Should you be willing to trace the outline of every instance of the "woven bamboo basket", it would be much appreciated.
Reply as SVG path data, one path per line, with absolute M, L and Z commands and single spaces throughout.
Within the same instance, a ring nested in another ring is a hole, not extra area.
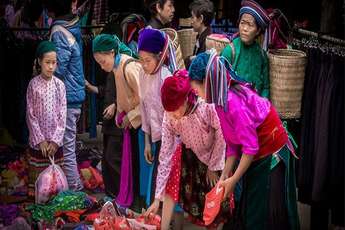
M 218 54 L 219 55 L 225 47 L 226 45 L 230 43 L 230 41 L 225 35 L 221 34 L 212 34 L 208 36 L 207 35 L 206 42 L 206 49 L 208 50 L 214 48 L 215 48 Z
M 306 53 L 298 50 L 284 49 L 279 49 L 277 50 L 273 50 L 269 52 L 270 78 L 270 88 L 271 100 L 274 105 L 282 118 L 285 119 L 300 118 L 301 114 L 301 104 L 304 84 L 306 61 Z
M 178 31 L 177 32 L 178 36 L 181 47 L 183 59 L 184 59 L 189 56 L 193 55 L 194 48 L 196 43 L 196 39 L 197 33 L 192 29 L 183 29 Z
M 168 35 L 172 41 L 174 45 L 176 52 L 176 60 L 178 68 L 179 69 L 185 69 L 185 67 L 184 60 L 182 55 L 181 46 L 180 46 L 177 32 L 173 29 L 169 28 L 165 28 L 161 30 L 163 31 L 168 34 Z
M 182 27 L 191 27 L 191 17 L 187 18 L 180 18 L 179 21 L 179 26 Z

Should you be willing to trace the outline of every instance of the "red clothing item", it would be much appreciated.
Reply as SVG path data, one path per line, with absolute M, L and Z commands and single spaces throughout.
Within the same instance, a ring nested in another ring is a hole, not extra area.
M 273 105 L 270 110 L 270 111 L 263 123 L 257 128 L 257 132 L 259 143 L 259 152 L 255 155 L 254 160 L 256 160 L 277 152 L 280 149 L 288 142 L 288 136 L 284 127 L 283 126 L 278 114 Z

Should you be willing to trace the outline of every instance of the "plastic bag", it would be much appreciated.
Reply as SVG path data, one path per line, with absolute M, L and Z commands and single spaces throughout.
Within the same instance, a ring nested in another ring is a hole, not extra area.
M 95 219 L 93 226 L 96 230 L 160 230 L 160 217 L 157 215 L 150 215 L 147 219 L 140 215 L 135 218 L 127 218 L 121 215 L 121 214 L 117 207 L 115 208 L 113 204 L 109 200 L 103 206 L 98 218 Z
M 60 166 L 55 164 L 54 161 L 54 156 L 53 158 L 49 157 L 50 162 L 51 160 L 51 165 L 46 168 L 45 170 L 40 173 L 36 181 L 35 186 L 35 201 L 37 204 L 41 204 L 45 203 L 52 197 L 56 195 L 60 192 L 68 190 L 68 186 L 67 179 L 63 171 Z

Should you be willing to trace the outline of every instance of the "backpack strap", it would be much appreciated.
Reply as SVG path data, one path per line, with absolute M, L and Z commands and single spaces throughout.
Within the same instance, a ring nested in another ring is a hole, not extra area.
M 235 49 L 233 42 L 230 42 L 229 44 L 231 49 L 232 57 L 231 63 L 233 66 L 235 59 L 235 54 L 236 56 Z
M 127 80 L 126 71 L 125 73 L 127 65 L 132 62 L 139 62 L 138 60 L 133 58 L 130 58 L 126 60 L 123 66 L 122 73 L 123 71 L 123 74 L 127 87 L 131 92 L 132 94 L 133 92 L 133 91 L 128 83 L 128 78 Z

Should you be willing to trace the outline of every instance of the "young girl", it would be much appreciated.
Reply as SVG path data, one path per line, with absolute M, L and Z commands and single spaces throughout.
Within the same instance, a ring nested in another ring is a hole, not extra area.
M 248 86 L 235 80 L 232 76 L 236 77 L 233 71 L 227 69 L 225 60 L 221 58 L 213 51 L 199 54 L 193 61 L 188 72 L 192 86 L 207 102 L 216 104 L 216 108 L 227 146 L 227 156 L 226 165 L 221 177 L 221 184 L 225 189 L 225 197 L 234 190 L 236 184 L 242 179 L 243 189 L 237 211 L 240 223 L 244 229 L 299 229 L 296 199 L 296 191 L 294 173 L 294 159 L 290 154 L 293 149 L 277 112 L 270 102 L 265 98 L 261 97 L 252 89 Z M 233 174 L 232 174 L 237 156 L 241 160 Z M 237 223 L 236 229 L 240 228 Z
M 29 195 L 33 196 L 34 187 L 36 179 L 40 172 L 49 166 L 50 162 L 48 156 L 54 157 L 56 164 L 63 165 L 63 154 L 62 150 L 63 140 L 66 122 L 66 113 L 67 109 L 66 104 L 66 93 L 64 83 L 53 75 L 57 65 L 56 48 L 52 42 L 48 41 L 44 41 L 39 44 L 36 53 L 36 57 L 41 68 L 41 73 L 30 81 L 27 91 L 27 111 L 26 115 L 27 119 L 27 123 L 29 130 L 29 143 L 30 147 L 29 152 Z
M 176 55 L 169 41 L 168 35 L 158 30 L 150 28 L 146 28 L 139 33 L 138 48 L 140 60 L 143 70 L 140 74 L 139 80 L 140 86 L 141 117 L 142 119 L 142 129 L 145 133 L 145 146 L 144 153 L 145 159 L 148 164 L 153 164 L 153 168 L 150 181 L 152 181 L 147 193 L 146 204 L 151 204 L 151 192 L 154 193 L 156 178 L 159 152 L 161 144 L 162 126 L 164 110 L 161 101 L 161 87 L 164 81 L 171 73 L 168 68 L 164 63 L 169 60 L 171 72 L 176 70 L 176 63 L 172 62 L 176 59 L 171 55 Z M 180 209 L 176 216 L 174 229 L 179 229 L 182 227 L 183 213 Z M 154 156 L 151 147 L 151 143 L 155 145 L 155 153 Z
M 118 126 L 124 130 L 124 143 L 130 143 L 130 147 L 123 148 L 121 166 L 121 172 L 120 189 L 116 199 L 119 205 L 126 207 L 132 206 L 133 200 L 139 198 L 139 159 L 138 136 L 138 129 L 141 124 L 141 119 L 139 105 L 139 89 L 138 85 L 139 75 L 141 68 L 140 64 L 133 59 L 134 53 L 117 38 L 117 36 L 108 34 L 100 34 L 93 39 L 93 53 L 96 61 L 105 72 L 114 72 L 116 91 L 117 105 L 115 119 Z M 136 211 L 140 211 L 140 207 L 134 207 Z
M 181 184 L 178 201 L 182 201 L 183 209 L 190 214 L 190 216 L 195 223 L 202 224 L 202 214 L 204 209 L 205 195 L 212 188 L 211 183 L 206 183 L 210 179 L 210 175 L 223 170 L 225 161 L 225 144 L 217 114 L 214 105 L 205 103 L 201 98 L 197 97 L 191 88 L 186 70 L 175 72 L 172 77 L 168 77 L 164 82 L 161 91 L 162 104 L 165 110 L 162 128 L 162 144 L 160 152 L 157 178 L 156 183 L 156 199 L 148 211 L 157 211 L 160 201 L 163 201 L 162 225 L 162 229 L 168 229 L 172 211 L 173 205 L 176 200 L 172 200 L 171 195 L 166 193 L 166 185 L 171 172 L 173 152 L 175 148 L 175 139 L 178 135 L 183 144 L 182 161 Z M 222 215 L 229 215 L 229 212 L 225 214 L 225 209 L 229 206 L 224 205 L 222 214 L 215 221 L 215 227 L 225 217 Z

